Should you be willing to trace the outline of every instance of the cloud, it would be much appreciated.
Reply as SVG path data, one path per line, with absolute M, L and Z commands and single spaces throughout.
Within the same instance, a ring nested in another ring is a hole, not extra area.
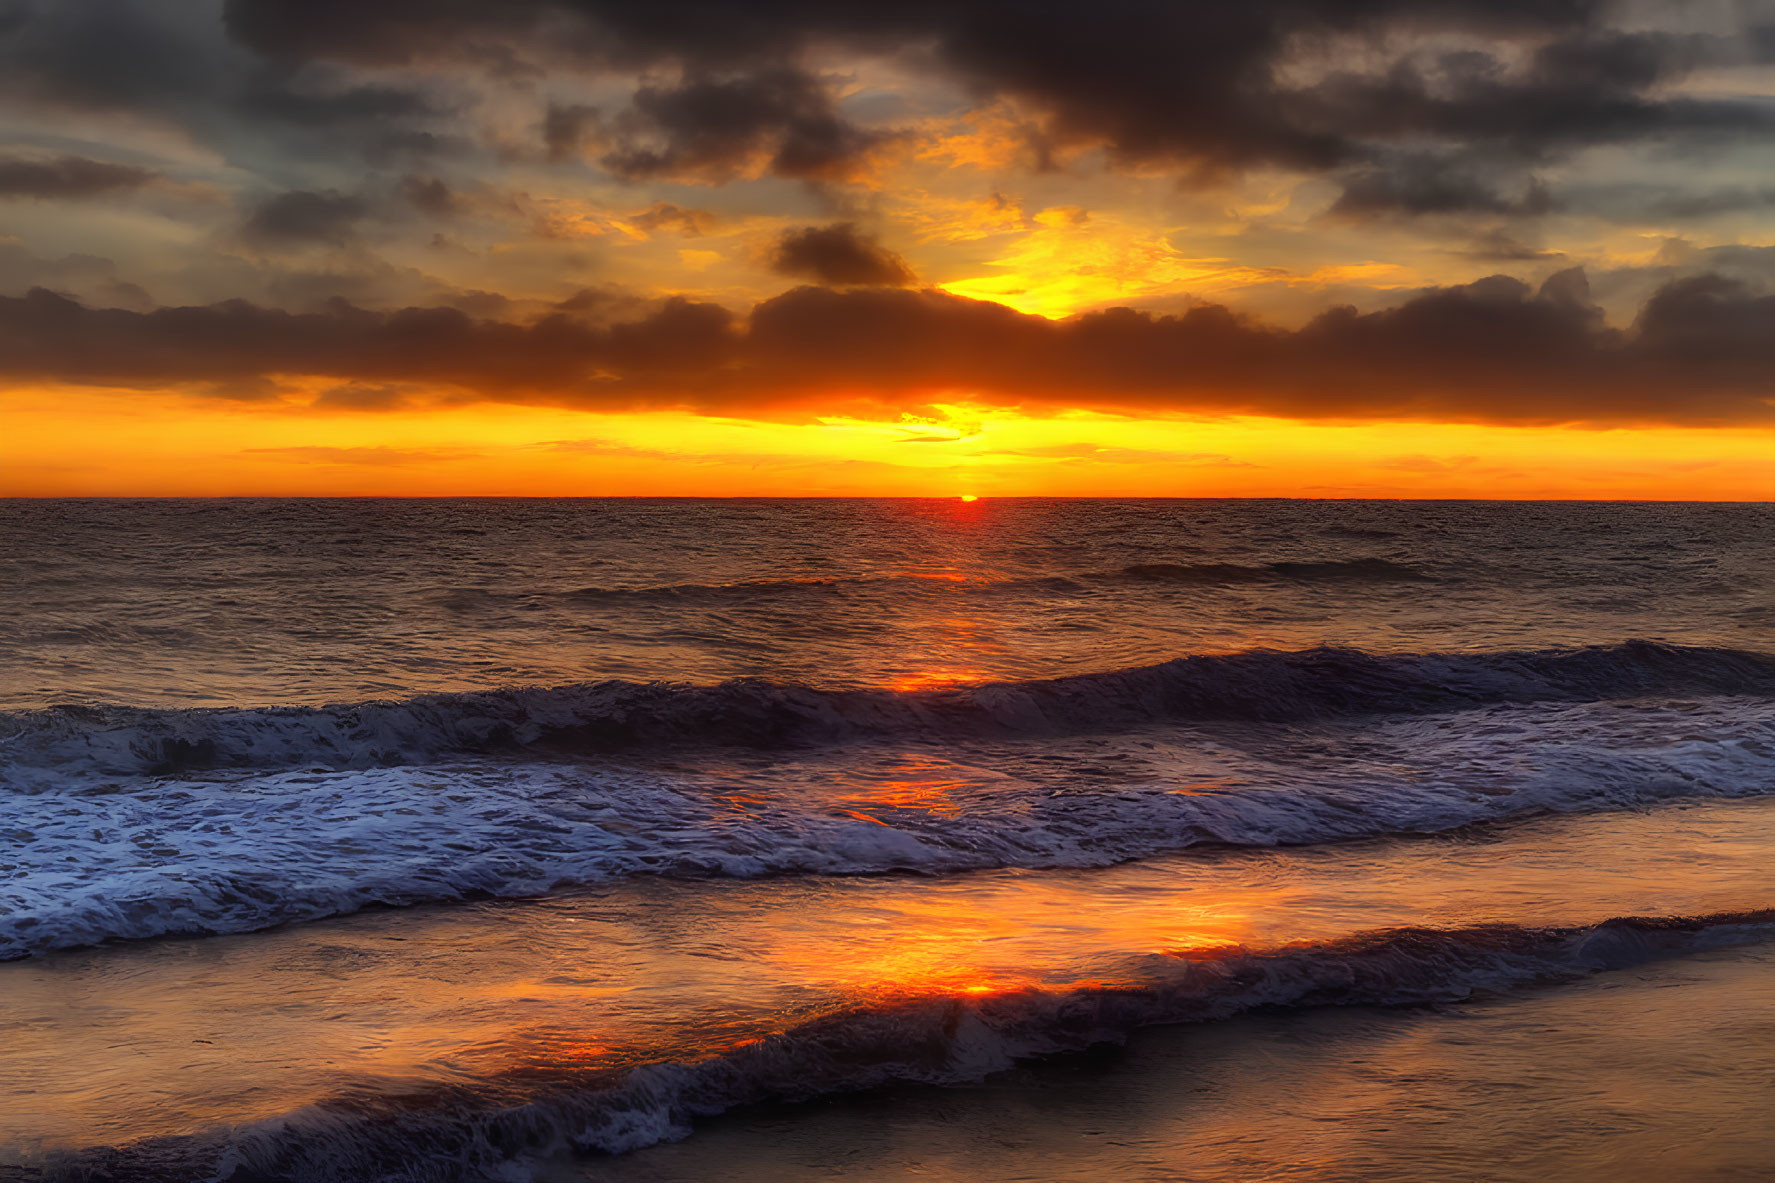
M 498 4 L 453 0 L 222 0 L 223 22 L 208 4 L 166 5 L 144 0 L 64 0 L 15 6 L 0 39 L 0 96 L 23 103 L 163 121 L 279 186 L 318 191 L 338 182 L 341 157 L 393 172 L 435 171 L 438 160 L 587 162 L 630 184 L 687 182 L 712 186 L 767 176 L 826 185 L 874 182 L 931 106 L 1003 112 L 1032 147 L 1023 166 L 1162 171 L 1192 182 L 1278 168 L 1327 176 L 1342 189 L 1333 209 L 1343 221 L 1474 214 L 1520 219 L 1593 208 L 1557 183 L 1560 164 L 1597 145 L 1656 146 L 1684 153 L 1757 149 L 1775 130 L 1775 107 L 1758 94 L 1699 89 L 1711 71 L 1775 61 L 1766 5 L 1723 6 L 1706 18 L 1671 0 L 1625 6 L 1606 0 L 1251 0 L 1235 5 L 1103 0 L 1082 20 L 1076 5 L 1042 1 L 1008 10 L 994 0 L 859 0 L 818 6 L 802 0 L 510 0 Z M 1652 216 L 1704 217 L 1717 208 L 1766 209 L 1760 187 L 1730 196 L 1679 198 Z
M 169 117 L 199 138 L 242 144 L 275 132 L 303 151 L 356 152 L 377 161 L 459 151 L 488 130 L 463 110 L 487 98 L 475 81 L 595 80 L 600 105 L 546 99 L 537 113 L 544 152 L 556 162 L 590 156 L 630 183 L 657 179 L 716 184 L 765 174 L 824 183 L 866 180 L 900 129 L 870 125 L 841 100 L 838 69 L 881 58 L 915 91 L 939 83 L 979 109 L 1008 103 L 1050 162 L 1073 150 L 1100 148 L 1110 164 L 1197 179 L 1277 166 L 1340 178 L 1344 217 L 1478 210 L 1536 215 L 1549 207 L 1525 187 L 1530 170 L 1601 144 L 1756 147 L 1775 129 L 1775 110 L 1758 98 L 1684 90 L 1696 70 L 1768 63 L 1775 52 L 1765 5 L 1716 11 L 1708 33 L 1684 6 L 1652 0 L 1629 11 L 1606 0 L 1255 0 L 1233 5 L 1103 0 L 1082 20 L 1075 4 L 1041 1 L 1010 10 L 993 0 L 859 0 L 818 6 L 802 0 L 512 0 L 498 4 L 451 0 L 225 0 L 220 25 L 207 5 L 158 5 L 138 0 L 66 0 L 14 7 L 0 39 L 0 92 L 23 101 Z M 1462 175 L 1439 183 L 1433 161 L 1460 160 Z
M 779 274 L 812 280 L 830 285 L 905 287 L 917 282 L 913 272 L 898 254 L 882 246 L 871 236 L 861 234 L 853 223 L 838 223 L 823 227 L 806 227 L 787 231 L 779 239 L 771 257 L 771 268 Z
M 672 86 L 642 85 L 614 125 L 615 146 L 600 159 L 601 165 L 630 182 L 656 178 L 715 183 L 764 172 L 787 178 L 815 181 L 842 181 L 857 178 L 889 137 L 851 125 L 837 113 L 825 85 L 811 74 L 786 66 L 730 77 L 695 77 Z
M 635 93 L 627 132 L 640 141 L 612 152 L 606 163 L 621 174 L 723 180 L 760 154 L 777 175 L 818 178 L 845 175 L 870 150 L 870 133 L 845 122 L 804 64 L 819 53 L 896 54 L 904 64 L 944 75 L 983 102 L 1006 100 L 1033 114 L 1038 140 L 1052 148 L 1101 145 L 1113 163 L 1205 176 L 1269 165 L 1314 172 L 1355 168 L 1367 193 L 1386 154 L 1427 143 L 1520 164 L 1600 143 L 1713 138 L 1755 142 L 1769 133 L 1772 113 L 1756 101 L 1688 95 L 1675 85 L 1699 67 L 1769 60 L 1775 37 L 1755 37 L 1748 6 L 1736 34 L 1689 32 L 1676 6 L 1648 5 L 1629 30 L 1616 5 L 1600 0 L 1253 0 L 1235 5 L 1152 4 L 1144 0 L 1103 0 L 1084 17 L 1074 3 L 1031 3 L 1009 10 L 992 0 L 862 0 L 826 5 L 780 0 L 734 5 L 698 0 L 516 0 L 506 5 L 414 4 L 407 0 L 227 0 L 227 27 L 240 42 L 274 58 L 387 64 L 441 58 L 465 61 L 495 45 L 552 69 L 676 74 L 677 84 L 645 83 Z M 1378 209 L 1357 193 L 1349 209 Z
M 1344 137 L 1404 143 L 1422 137 L 1489 146 L 1532 158 L 1563 148 L 1701 133 L 1763 133 L 1770 125 L 1770 113 L 1758 103 L 1688 97 L 1668 86 L 1700 65 L 1727 61 L 1742 52 L 1730 40 L 1667 32 L 1620 33 L 1605 27 L 1611 8 L 1603 5 L 1548 6 L 1546 16 L 1558 34 L 1547 40 L 1506 36 L 1454 51 L 1411 50 L 1375 69 L 1334 68 L 1321 80 L 1292 94 L 1300 120 Z
M 714 230 L 718 222 L 717 216 L 706 210 L 688 208 L 665 202 L 658 202 L 627 219 L 632 226 L 645 232 L 672 231 L 686 238 L 700 237 Z
M 0 239 L 0 293 L 21 294 L 34 287 L 43 287 L 66 293 L 77 293 L 88 302 L 101 307 L 128 307 L 140 310 L 152 309 L 156 303 L 143 288 L 119 277 L 117 265 L 111 258 L 82 253 L 71 253 L 52 258 L 40 257 L 26 250 L 15 241 Z
M 1545 186 L 1531 176 L 1516 184 L 1517 193 L 1505 191 L 1511 179 L 1484 162 L 1467 162 L 1436 155 L 1408 154 L 1348 171 L 1342 178 L 1342 192 L 1329 211 L 1334 216 L 1369 218 L 1378 216 L 1454 214 L 1537 215 L 1555 209 L 1555 202 Z
M 0 28 L 0 102 L 16 112 L 14 121 L 53 134 L 71 112 L 78 116 L 82 140 L 100 128 L 125 135 L 132 149 L 170 149 L 174 157 L 186 157 L 192 147 L 208 148 L 231 164 L 289 184 L 293 171 L 320 158 L 374 161 L 461 150 L 460 121 L 447 131 L 438 125 L 461 117 L 461 104 L 474 98 L 450 80 L 366 77 L 356 70 L 256 54 L 226 37 L 215 2 L 169 4 L 146 0 L 39 0 L 9 5 L 11 20 Z
M 1752 187 L 1729 186 L 1712 188 L 1704 192 L 1664 192 L 1648 201 L 1644 211 L 1660 218 L 1697 219 L 1727 213 L 1737 213 L 1775 209 L 1775 186 Z
M 855 404 L 907 411 L 964 399 L 1021 407 L 1087 407 L 1148 413 L 1248 413 L 1316 418 L 1518 423 L 1743 425 L 1775 423 L 1768 376 L 1775 368 L 1775 299 L 1719 275 L 1690 276 L 1661 287 L 1626 329 L 1610 327 L 1590 302 L 1581 271 L 1557 273 L 1538 289 L 1504 276 L 1428 291 L 1381 312 L 1334 309 L 1295 331 L 1262 325 L 1207 303 L 1166 317 L 1119 307 L 1059 322 L 932 290 L 799 288 L 757 305 L 744 319 L 717 305 L 673 298 L 637 319 L 597 326 L 562 312 L 524 323 L 477 320 L 452 307 L 380 313 L 336 304 L 324 312 L 293 314 L 240 302 L 152 311 L 96 310 L 42 290 L 0 301 L 0 366 L 9 377 L 140 385 L 238 382 L 268 375 L 317 375 L 361 385 L 408 384 L 493 399 L 593 407 L 685 406 L 729 414 Z
M 0 92 L 83 109 L 127 109 L 158 112 L 185 108 L 192 99 L 210 94 L 218 79 L 203 39 L 182 22 L 124 0 L 105 3 L 71 0 L 65 3 L 37 3 L 15 6 L 10 27 L 0 34 Z
M 346 384 L 323 391 L 311 404 L 318 408 L 376 412 L 403 409 L 412 405 L 407 392 L 395 387 L 379 385 Z
M 562 104 L 550 103 L 546 110 L 542 128 L 543 141 L 548 159 L 557 162 L 577 157 L 590 145 L 601 141 L 603 137 L 601 116 L 597 108 L 582 104 Z
M 434 113 L 432 106 L 422 95 L 412 90 L 376 84 L 357 85 L 331 91 L 317 91 L 298 86 L 280 72 L 258 72 L 245 84 L 242 105 L 253 113 L 299 125 L 325 129 L 348 123 L 377 121 L 384 122 Z
M 328 190 L 324 192 L 292 191 L 273 196 L 257 206 L 242 227 L 243 236 L 252 243 L 263 246 L 285 246 L 315 244 L 342 245 L 349 241 L 356 225 L 369 211 L 363 199 Z
M 1523 262 L 1561 259 L 1565 257 L 1562 252 L 1547 250 L 1523 241 L 1502 227 L 1491 227 L 1476 234 L 1468 245 L 1457 252 L 1471 258 L 1491 262 Z
M 49 159 L 15 157 L 0 157 L 0 199 L 21 197 L 48 200 L 83 199 L 140 188 L 156 179 L 156 173 L 146 169 L 97 161 L 75 156 L 65 156 Z
M 425 213 L 440 217 L 447 217 L 461 212 L 461 203 L 447 183 L 435 177 L 425 178 L 410 174 L 402 178 L 398 188 L 399 194 L 411 206 Z

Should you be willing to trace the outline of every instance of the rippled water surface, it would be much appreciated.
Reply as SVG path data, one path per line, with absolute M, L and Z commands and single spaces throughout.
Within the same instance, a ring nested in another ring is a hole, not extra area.
M 1707 1077 L 1703 1055 L 1766 1031 L 1684 1017 L 1768 994 L 1775 761 L 1775 508 L 1765 505 L 1040 501 L 250 501 L 0 502 L 0 1109 L 0 1179 L 452 1180 L 861 1177 L 1018 1178 L 1495 1178 L 1652 1179 L 1657 1137 L 1708 1139 L 1696 1179 L 1775 1174 L 1769 1146 L 1743 1127 L 1767 1100 L 1764 1044 Z M 1034 1061 L 1175 1023 L 1189 1026 L 1102 1067 L 1113 1114 Z M 759 1144 L 743 1116 L 697 1135 L 697 1122 L 737 1106 L 832 1098 L 915 1082 L 947 1090 L 873 1093 L 806 1121 L 759 1109 L 788 1142 Z M 1679 1105 L 1654 1089 L 1604 1111 L 1552 1100 L 1661 1062 L 1690 1090 Z M 922 1124 L 933 1113 L 1008 1147 L 1001 1157 Z M 1138 1152 L 1057 1142 L 1068 1124 L 1111 1132 Z M 1646 1038 L 1618 1031 L 1621 999 L 1642 997 Z M 1180 1074 L 1178 1057 L 1206 1057 L 1202 1085 Z M 1462 1068 L 1464 1030 L 1491 1050 Z M 1302 1098 L 1293 1117 L 1267 1108 L 1269 1095 Z
M 918 687 L 1108 670 L 1192 654 L 1341 644 L 1376 652 L 1535 648 L 1644 638 L 1751 649 L 1775 627 L 1775 507 L 1759 505 L 1149 501 L 244 501 L 16 501 L 1 504 L 0 707 L 72 702 L 233 705 L 343 701 L 435 691 L 615 678 L 707 682 L 746 675 L 829 686 Z

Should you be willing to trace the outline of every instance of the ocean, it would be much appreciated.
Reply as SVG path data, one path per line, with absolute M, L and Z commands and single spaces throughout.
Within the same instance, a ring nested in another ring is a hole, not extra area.
M 1121 500 L 258 500 L 0 501 L 0 1180 L 316 1181 L 958 1179 L 1752 1179 L 1775 1175 L 1775 962 L 1775 504 Z

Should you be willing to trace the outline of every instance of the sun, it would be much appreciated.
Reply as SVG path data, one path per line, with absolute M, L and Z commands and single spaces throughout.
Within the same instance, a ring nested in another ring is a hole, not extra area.
M 974 502 L 979 499 L 977 495 L 971 494 L 962 494 L 957 498 L 963 502 Z

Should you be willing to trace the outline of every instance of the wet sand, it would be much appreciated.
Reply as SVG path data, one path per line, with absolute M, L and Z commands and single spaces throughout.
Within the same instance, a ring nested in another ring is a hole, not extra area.
M 1252 1015 L 1209 1026 L 1158 1028 L 1136 1034 L 1126 1046 L 1016 1068 L 969 1088 L 906 1087 L 748 1111 L 709 1120 L 687 1141 L 576 1165 L 558 1164 L 549 1182 L 660 1183 L 701 1178 L 736 1183 L 916 1180 L 944 1183 L 1297 1180 L 1306 1183 L 1442 1183 L 1456 1179 L 1505 1183 L 1724 1183 L 1775 1178 L 1775 948 L 1763 945 L 1600 975 L 1573 985 L 1426 1009 L 1352 1008 Z

